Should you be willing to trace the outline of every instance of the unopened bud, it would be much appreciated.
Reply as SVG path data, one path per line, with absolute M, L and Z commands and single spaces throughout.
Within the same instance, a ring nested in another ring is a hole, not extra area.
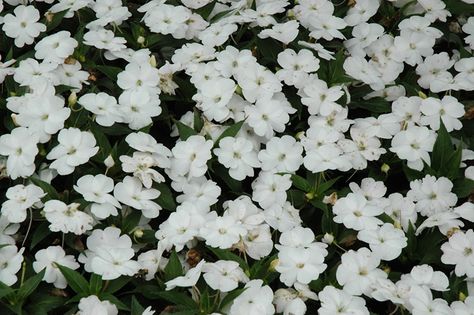
M 12 113 L 11 116 L 13 123 L 15 126 L 18 126 L 17 119 L 16 121 L 17 115 L 18 114 Z
M 269 271 L 273 272 L 274 270 L 275 272 L 277 265 L 278 267 L 279 261 L 278 257 L 277 259 L 272 260 L 269 267 Z
M 236 90 L 235 88 L 235 93 L 239 95 L 243 95 L 242 93 L 242 89 L 240 85 L 237 85 Z
M 145 38 L 143 36 L 139 36 L 137 39 L 137 43 L 141 45 L 143 45 L 145 42 Z
M 328 245 L 333 243 L 334 239 L 334 236 L 332 234 L 326 233 L 325 234 L 322 239 L 322 242 L 328 244 Z
M 46 14 L 44 15 L 47 22 L 50 23 L 52 22 L 54 15 L 54 13 L 47 11 L 49 12 L 44 13 Z
M 305 132 L 303 131 L 299 131 L 301 132 L 298 132 L 295 136 L 296 139 L 300 140 L 305 136 Z
M 465 302 L 463 301 L 465 300 L 467 296 L 462 292 L 459 292 L 459 296 L 458 298 L 461 302 Z
M 334 192 L 327 196 L 324 196 L 322 202 L 325 204 L 331 204 L 333 207 L 336 202 L 338 198 L 337 193 L 338 192 Z
M 139 229 L 136 229 L 134 232 L 134 236 L 135 238 L 139 238 L 143 237 L 144 233 L 143 230 Z
M 305 197 L 309 200 L 310 200 L 314 199 L 315 195 L 315 193 L 313 192 L 309 192 L 305 194 Z
M 390 168 L 390 166 L 388 164 L 384 163 L 381 167 L 381 171 L 386 174 L 389 172 Z
M 113 157 L 109 154 L 107 158 L 104 160 L 104 164 L 108 169 L 113 167 L 115 164 Z
M 157 66 L 157 62 L 155 56 L 153 55 L 152 54 L 149 60 L 149 62 L 152 67 L 156 67 Z
M 419 90 L 418 95 L 420 98 L 425 99 L 429 97 L 424 93 L 425 92 L 420 91 Z
M 73 106 L 77 103 L 77 94 L 73 91 L 72 91 L 69 96 L 68 99 L 68 106 L 72 107 Z

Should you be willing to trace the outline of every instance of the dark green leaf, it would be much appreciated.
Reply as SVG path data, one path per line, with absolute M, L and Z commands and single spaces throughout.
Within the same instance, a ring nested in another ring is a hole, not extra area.
M 456 150 L 456 151 L 451 154 L 447 160 L 445 164 L 441 169 L 438 175 L 442 175 L 447 177 L 452 180 L 456 179 L 457 178 L 460 171 L 460 166 L 462 158 L 462 145 L 460 144 Z
M 142 215 L 142 212 L 137 210 L 132 210 L 128 215 L 123 218 L 122 229 L 123 233 L 130 233 L 138 224 Z
M 47 221 L 38 224 L 32 236 L 30 246 L 30 250 L 32 249 L 40 242 L 49 235 L 50 235 L 49 224 L 51 224 Z
M 340 176 L 334 178 L 319 184 L 319 185 L 317 189 L 317 194 L 320 195 L 321 195 L 329 189 L 339 180 Z
M 305 192 L 310 192 L 312 189 L 313 188 L 311 184 L 304 178 L 298 175 L 294 174 L 292 174 L 291 177 L 292 183 L 293 181 L 293 186 Z
M 173 250 L 166 266 L 164 269 L 165 277 L 165 281 L 168 281 L 183 275 L 183 268 L 176 252 L 176 251 Z
M 104 74 L 110 79 L 115 82 L 117 81 L 117 76 L 121 71 L 122 73 L 123 69 L 118 67 L 109 66 L 97 65 L 96 68 L 98 70 Z
M 86 279 L 78 272 L 69 268 L 70 267 L 63 266 L 58 264 L 58 267 L 66 279 L 66 280 L 68 284 L 71 288 L 73 290 L 77 293 L 80 294 L 88 294 L 89 292 L 89 285 Z
M 131 315 L 142 315 L 142 314 L 144 310 L 143 306 L 139 303 L 135 296 L 132 296 L 131 305 Z
M 6 285 L 2 282 L 0 280 L 0 299 L 6 296 L 15 292 L 13 289 Z
M 214 146 L 218 146 L 221 139 L 225 138 L 226 137 L 235 137 L 240 130 L 245 120 L 240 121 L 232 125 L 225 129 L 222 133 L 217 139 Z
M 185 141 L 188 138 L 193 135 L 196 135 L 197 133 L 194 129 L 186 125 L 179 121 L 175 121 L 175 123 L 178 129 L 179 135 L 181 140 Z
M 193 299 L 191 298 L 186 294 L 178 292 L 174 290 L 170 290 L 172 291 L 164 291 L 150 292 L 151 297 L 152 295 L 155 299 L 157 298 L 165 300 L 172 303 L 176 305 L 181 305 L 185 307 L 193 309 L 198 307 L 197 306 Z
M 431 168 L 436 171 L 440 171 L 445 165 L 449 156 L 453 153 L 453 148 L 451 138 L 445 127 L 443 122 L 440 120 L 440 127 L 437 133 L 437 138 L 434 145 L 432 155 Z
M 47 195 L 42 198 L 43 201 L 47 201 L 53 199 L 58 200 L 61 198 L 56 190 L 52 185 L 45 182 L 38 178 L 34 177 L 30 177 L 29 180 L 34 184 L 42 189 Z
M 104 294 L 102 295 L 101 296 L 101 300 L 107 300 L 116 305 L 119 310 L 130 311 L 130 308 L 118 299 L 118 298 L 111 294 Z
M 54 29 L 61 24 L 61 22 L 66 14 L 69 10 L 69 9 L 55 13 L 54 14 L 52 18 L 51 22 L 44 21 L 47 27 L 47 32 L 49 32 Z
M 110 281 L 109 280 L 107 287 L 104 287 L 103 291 L 106 293 L 108 293 L 112 294 L 120 290 L 121 289 L 130 282 L 132 278 L 130 277 L 122 276 L 118 278 Z
M 457 198 L 463 198 L 468 197 L 470 194 L 474 193 L 474 181 L 466 178 L 461 179 L 455 180 L 453 184 L 454 186 L 452 191 L 459 197 Z
M 46 271 L 45 267 L 42 271 L 25 281 L 22 286 L 18 289 L 16 296 L 17 300 L 20 301 L 25 301 L 28 296 L 33 293 L 41 281 Z
M 174 211 L 176 208 L 176 204 L 172 193 L 168 185 L 167 185 L 163 183 L 157 183 L 159 184 L 154 184 L 154 188 L 158 189 L 160 191 L 160 195 L 157 200 L 157 202 L 162 208 L 167 210 Z
M 208 247 L 211 252 L 220 260 L 230 260 L 238 262 L 241 268 L 245 271 L 245 270 L 249 270 L 249 268 L 247 264 L 242 258 L 228 250 L 225 250 L 217 248 Z
M 194 121 L 193 125 L 194 129 L 197 133 L 199 133 L 203 127 L 204 122 L 198 109 L 196 108 L 194 108 Z
M 90 279 L 89 287 L 89 291 L 93 294 L 98 295 L 100 292 L 102 288 L 102 278 L 100 275 L 93 273 L 92 272 Z
M 241 294 L 246 290 L 246 288 L 242 288 L 240 289 L 236 289 L 228 293 L 221 301 L 219 305 L 219 310 L 222 310 L 229 304 L 234 300 Z

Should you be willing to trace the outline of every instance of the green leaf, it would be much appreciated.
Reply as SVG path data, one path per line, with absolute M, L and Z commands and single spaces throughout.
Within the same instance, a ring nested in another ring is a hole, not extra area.
M 132 210 L 128 215 L 123 218 L 121 228 L 124 233 L 129 233 L 133 231 L 133 230 L 138 224 L 142 215 L 142 212 L 137 210 Z
M 160 191 L 160 195 L 157 199 L 157 203 L 164 209 L 171 211 L 173 211 L 176 209 L 176 205 L 175 200 L 169 186 L 163 183 L 156 183 L 158 184 L 154 184 L 154 188 L 158 189 Z
M 32 236 L 29 249 L 31 250 L 39 243 L 50 234 L 49 225 L 50 224 L 47 220 L 38 224 Z
M 165 279 L 165 281 L 168 281 L 183 275 L 183 268 L 177 254 L 175 250 L 173 250 L 166 266 L 164 269 Z
M 164 291 L 150 292 L 149 296 L 151 296 L 155 299 L 159 298 L 167 301 L 172 303 L 176 305 L 180 305 L 191 309 L 197 308 L 197 305 L 192 298 L 191 298 L 186 294 L 178 292 L 174 290 L 170 290 L 172 291 Z
M 443 122 L 440 119 L 440 127 L 437 133 L 437 137 L 433 148 L 431 162 L 431 168 L 436 171 L 440 171 L 444 167 L 446 162 L 447 162 L 448 158 L 453 152 L 453 148 L 451 138 L 445 127 Z
M 6 296 L 15 292 L 14 290 L 2 282 L 0 280 L 0 299 Z
M 111 152 L 112 151 L 112 147 L 106 135 L 93 125 L 92 125 L 90 129 L 90 130 L 93 134 L 98 146 L 100 148 L 96 156 L 101 161 L 105 160 Z
M 186 125 L 179 121 L 176 120 L 174 121 L 178 129 L 179 135 L 181 140 L 185 141 L 188 138 L 193 135 L 197 135 L 197 132 L 192 128 Z
M 110 79 L 115 82 L 117 81 L 117 76 L 121 71 L 122 73 L 123 69 L 118 67 L 109 66 L 97 65 L 96 68 L 98 70 L 104 74 Z
M 199 133 L 203 127 L 204 123 L 200 113 L 199 114 L 199 110 L 196 108 L 194 108 L 194 121 L 193 125 L 194 129 L 197 133 Z
M 88 294 L 89 292 L 89 285 L 87 281 L 80 273 L 65 266 L 59 265 L 58 263 L 58 267 L 66 279 L 66 280 L 68 284 L 71 288 L 73 290 L 77 293 L 80 294 Z
M 460 171 L 460 166 L 462 158 L 462 146 L 461 144 L 457 147 L 456 151 L 451 154 L 447 160 L 445 164 L 438 173 L 440 175 L 446 176 L 448 178 L 452 180 L 456 179 L 457 178 Z
M 231 9 L 233 10 L 226 10 L 218 13 L 211 18 L 211 23 L 214 23 L 220 20 L 228 15 L 232 14 L 235 10 L 236 9 Z
M 34 177 L 29 177 L 29 180 L 34 184 L 42 189 L 47 195 L 42 198 L 42 201 L 47 201 L 53 199 L 58 200 L 60 199 L 60 195 L 52 185 L 41 180 L 41 179 Z
M 63 306 L 66 300 L 64 297 L 58 296 L 53 296 L 46 293 L 42 293 L 36 292 L 35 294 L 31 295 L 30 300 L 35 302 L 27 306 L 28 314 L 33 315 L 40 315 L 53 314 L 57 312 L 57 308 Z
M 102 288 L 102 278 L 100 275 L 93 273 L 92 273 L 90 278 L 89 285 L 89 290 L 91 293 L 92 294 L 98 295 L 100 292 Z
M 112 294 L 120 290 L 121 289 L 130 282 L 132 278 L 130 277 L 122 276 L 118 278 L 110 281 L 109 280 L 107 288 L 105 286 L 103 290 L 105 293 L 109 293 Z
M 349 104 L 350 107 L 359 108 L 361 108 L 369 111 L 373 113 L 386 113 L 391 111 L 391 107 L 390 103 L 386 100 L 382 98 L 378 97 L 374 98 L 372 98 L 367 100 L 353 101 Z
M 207 19 L 214 8 L 216 3 L 216 1 L 212 1 L 206 5 L 196 10 L 196 13 L 200 15 L 203 19 L 207 20 Z
M 25 301 L 27 297 L 33 293 L 40 283 L 46 271 L 45 267 L 43 270 L 34 276 L 25 281 L 21 287 L 18 290 L 16 295 L 17 301 Z
M 242 258 L 228 250 L 225 250 L 217 248 L 208 247 L 211 252 L 220 260 L 229 260 L 238 262 L 240 266 L 244 271 L 249 270 L 249 268 L 247 264 Z
M 130 308 L 118 299 L 118 298 L 111 294 L 104 294 L 102 295 L 101 296 L 101 300 L 107 300 L 116 305 L 119 310 L 130 311 Z
M 47 27 L 47 32 L 49 32 L 59 26 L 64 17 L 69 10 L 69 9 L 55 13 L 54 14 L 52 18 L 51 22 L 44 21 L 44 25 L 45 23 Z
M 292 183 L 293 181 L 293 186 L 305 192 L 310 192 L 312 189 L 313 188 L 311 184 L 304 178 L 298 175 L 294 174 L 292 174 L 291 177 Z
M 474 181 L 470 179 L 466 178 L 462 178 L 462 179 L 455 180 L 453 183 L 454 186 L 452 191 L 459 197 L 457 198 L 464 198 L 469 196 L 470 194 L 474 193 Z
M 245 288 L 239 288 L 241 289 L 236 289 L 230 292 L 220 301 L 219 306 L 219 310 L 222 310 L 229 304 L 234 300 L 247 289 Z
M 218 146 L 220 141 L 221 140 L 226 137 L 235 137 L 240 130 L 245 120 L 242 120 L 232 125 L 225 129 L 215 142 L 214 147 Z
M 320 184 L 317 188 L 317 194 L 320 195 L 321 195 L 329 189 L 339 180 L 341 176 L 339 176 L 324 182 Z
M 132 296 L 131 305 L 131 315 L 142 315 L 143 311 L 144 311 L 144 307 L 139 303 L 135 296 Z

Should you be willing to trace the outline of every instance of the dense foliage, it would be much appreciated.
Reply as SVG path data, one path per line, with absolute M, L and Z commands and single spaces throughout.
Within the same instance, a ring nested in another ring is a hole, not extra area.
M 80 314 L 84 315 L 215 314 L 243 315 L 286 314 L 474 314 L 474 113 L 474 0 L 297 0 L 164 0 L 142 1 L 110 0 L 0 0 L 0 118 L 0 314 Z

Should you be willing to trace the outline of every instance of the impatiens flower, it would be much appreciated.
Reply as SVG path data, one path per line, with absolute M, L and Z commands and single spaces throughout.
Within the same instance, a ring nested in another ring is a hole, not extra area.
M 400 159 L 406 159 L 409 167 L 418 170 L 423 170 L 423 162 L 426 162 L 429 166 L 431 161 L 429 154 L 433 149 L 434 144 L 436 140 L 436 135 L 434 131 L 432 131 L 425 127 L 412 126 L 407 128 L 407 130 L 403 130 L 396 134 L 392 139 L 390 151 L 396 153 Z
M 252 200 L 258 202 L 261 207 L 265 209 L 275 204 L 282 205 L 286 200 L 286 192 L 292 185 L 289 174 L 281 175 L 276 174 L 269 172 L 261 172 L 257 178 L 252 184 L 253 191 Z
M 369 312 L 365 304 L 366 304 L 365 300 L 360 297 L 349 295 L 345 290 L 341 290 L 329 285 L 319 292 L 318 297 L 321 303 L 321 307 L 318 310 L 318 314 L 323 315 L 331 315 L 335 314 L 348 315 L 369 315 Z
M 37 147 L 39 140 L 39 136 L 28 129 L 24 127 L 19 127 L 12 130 L 10 134 L 5 134 L 0 137 L 0 154 L 8 157 L 6 166 L 8 175 L 13 179 L 17 179 L 19 177 L 27 177 L 33 174 L 35 170 L 35 163 L 34 165 L 35 158 L 39 151 Z
M 60 31 L 48 36 L 44 38 L 35 45 L 35 49 L 36 51 L 35 56 L 37 59 L 41 59 L 49 62 L 59 64 L 63 62 L 68 56 L 72 55 L 74 49 L 78 46 L 78 42 L 73 38 L 71 36 L 70 32 L 66 31 Z
M 455 265 L 455 274 L 459 277 L 466 275 L 469 277 L 474 277 L 474 231 L 470 229 L 465 232 L 459 231 L 453 234 L 441 247 L 443 254 L 441 257 L 441 262 L 450 265 Z
M 271 315 L 275 313 L 275 309 L 272 303 L 273 299 L 273 292 L 271 288 L 267 285 L 263 286 L 263 281 L 259 279 L 260 280 L 252 280 L 247 283 L 244 290 L 237 298 L 233 300 L 232 304 L 228 313 L 230 315 L 238 315 L 242 314 L 257 315 Z
M 266 148 L 258 153 L 258 159 L 260 160 L 262 169 L 264 171 L 289 172 L 294 172 L 298 170 L 303 162 L 303 156 L 302 158 L 303 146 L 292 137 L 287 135 L 285 135 L 280 138 L 274 137 L 266 143 Z
M 409 274 L 402 275 L 402 281 L 412 282 L 419 286 L 424 286 L 432 290 L 439 291 L 444 291 L 448 290 L 449 282 L 448 278 L 443 272 L 439 271 L 434 271 L 432 267 L 428 265 L 424 264 L 413 267 Z
M 206 282 L 212 289 L 221 291 L 222 292 L 228 292 L 233 290 L 238 287 L 238 282 L 246 282 L 250 280 L 248 278 L 240 267 L 238 263 L 234 261 L 220 260 L 214 263 L 207 263 L 204 265 L 202 270 L 204 274 L 203 277 Z
M 50 151 L 46 157 L 48 160 L 55 160 L 51 163 L 50 167 L 56 170 L 61 175 L 66 175 L 70 174 L 74 171 L 75 167 L 88 162 L 90 158 L 96 154 L 100 149 L 96 145 L 96 141 L 93 134 L 87 131 L 81 131 L 80 129 L 71 127 L 71 128 L 61 130 L 58 135 L 58 140 L 59 144 Z
M 111 127 L 114 123 L 123 121 L 123 119 L 119 112 L 119 108 L 117 102 L 115 98 L 103 92 L 96 93 L 98 94 L 89 93 L 82 96 L 78 99 L 78 103 L 82 105 L 86 109 L 96 115 L 95 119 L 98 124 L 107 127 Z
M 138 179 L 134 177 L 126 176 L 122 182 L 116 184 L 114 191 L 114 196 L 117 200 L 138 210 L 142 210 L 143 215 L 148 218 L 154 218 L 158 216 L 161 209 L 161 207 L 156 203 L 153 200 L 157 199 L 160 195 L 160 191 L 153 188 L 148 189 L 143 188 L 142 184 Z
M 232 216 L 225 216 L 223 217 L 217 217 L 213 220 L 206 223 L 200 230 L 200 236 L 206 240 L 206 244 L 212 247 L 217 247 L 222 249 L 226 249 L 237 243 L 248 231 Z
M 66 254 L 62 247 L 58 246 L 51 246 L 47 248 L 37 251 L 35 255 L 35 260 L 33 263 L 33 268 L 37 273 L 41 272 L 46 267 L 46 271 L 43 277 L 43 281 L 45 281 L 48 283 L 53 283 L 56 288 L 64 289 L 67 285 L 67 281 L 59 269 L 58 265 L 64 266 L 74 270 L 79 268 L 79 264 L 75 260 L 74 256 Z
M 8 245 L 0 248 L 0 282 L 8 286 L 12 286 L 16 283 L 18 279 L 16 275 L 21 268 L 24 258 L 23 256 L 24 248 L 22 248 L 19 251 L 16 246 L 12 245 Z
M 252 143 L 247 139 L 239 137 L 235 138 L 231 137 L 225 137 L 219 141 L 219 147 L 214 150 L 219 162 L 229 169 L 229 175 L 236 180 L 242 180 L 249 176 L 254 176 L 254 171 L 253 169 L 260 166 L 260 164 L 257 158 L 257 153 L 254 151 Z
M 375 230 L 365 230 L 359 231 L 357 238 L 362 241 L 369 244 L 370 248 L 374 254 L 379 256 L 383 260 L 392 260 L 397 258 L 401 253 L 403 248 L 407 246 L 407 239 L 403 231 L 394 227 L 391 223 L 386 223 Z
M 171 164 L 171 169 L 181 176 L 198 177 L 203 176 L 207 169 L 207 162 L 211 157 L 211 149 L 214 143 L 210 140 L 206 140 L 203 136 L 192 135 L 185 141 L 178 142 L 172 150 L 173 156 Z
M 104 219 L 111 215 L 118 215 L 117 208 L 121 208 L 120 204 L 110 193 L 114 188 L 114 183 L 112 179 L 102 174 L 95 175 L 97 176 L 89 175 L 85 175 L 78 179 L 77 185 L 73 186 L 74 189 L 83 196 L 86 201 L 92 202 L 91 211 L 97 218 Z
M 386 278 L 387 274 L 382 270 L 377 268 L 380 263 L 380 259 L 379 256 L 373 253 L 367 248 L 361 248 L 357 251 L 351 250 L 343 254 L 341 258 L 341 265 L 338 266 L 336 274 L 337 281 L 343 286 L 344 291 L 350 294 L 357 295 L 366 294 L 370 293 L 372 284 L 379 278 Z
M 168 291 L 173 289 L 176 287 L 191 287 L 195 285 L 199 279 L 201 275 L 202 270 L 206 262 L 205 260 L 201 260 L 196 266 L 188 270 L 184 276 L 177 277 L 165 283 L 166 285 L 166 290 Z
M 32 5 L 28 6 L 20 5 L 15 7 L 13 14 L 8 14 L 3 17 L 3 25 L 2 29 L 8 37 L 15 39 L 15 46 L 20 48 L 26 45 L 32 44 L 35 38 L 39 36 L 40 33 L 46 31 L 46 26 L 38 21 L 40 17 L 39 11 Z
M 8 200 L 3 203 L 1 207 L 1 216 L 7 218 L 9 222 L 14 223 L 19 223 L 23 222 L 27 218 L 27 214 L 26 210 L 31 207 L 36 203 L 41 201 L 41 198 L 45 196 L 46 194 L 40 187 L 30 184 L 26 186 L 20 184 L 9 188 L 6 193 Z
M 337 223 L 341 223 L 348 228 L 351 228 L 359 231 L 366 230 L 371 230 L 376 229 L 383 222 L 375 216 L 377 216 L 383 213 L 383 209 L 375 205 L 371 205 L 365 197 L 359 194 L 350 193 L 345 197 L 337 200 L 333 208 L 333 211 L 335 215 L 334 220 Z
M 44 209 L 43 209 L 46 219 L 50 222 L 49 229 L 54 232 L 72 233 L 79 235 L 84 234 L 87 230 L 91 230 L 93 220 L 91 216 L 79 210 L 80 203 L 72 203 L 68 205 L 61 201 L 57 200 L 49 200 L 44 205 Z
M 96 295 L 89 295 L 91 296 L 81 298 L 78 306 L 79 310 L 77 314 L 80 315 L 91 315 L 95 314 L 108 315 L 117 315 L 118 311 L 117 307 L 108 300 L 101 301 Z
M 429 125 L 432 130 L 438 130 L 441 120 L 445 126 L 448 132 L 461 129 L 462 123 L 458 120 L 465 114 L 464 107 L 456 98 L 446 95 L 441 100 L 430 97 L 423 100 L 421 104 L 420 109 L 423 115 L 419 121 L 424 125 Z

